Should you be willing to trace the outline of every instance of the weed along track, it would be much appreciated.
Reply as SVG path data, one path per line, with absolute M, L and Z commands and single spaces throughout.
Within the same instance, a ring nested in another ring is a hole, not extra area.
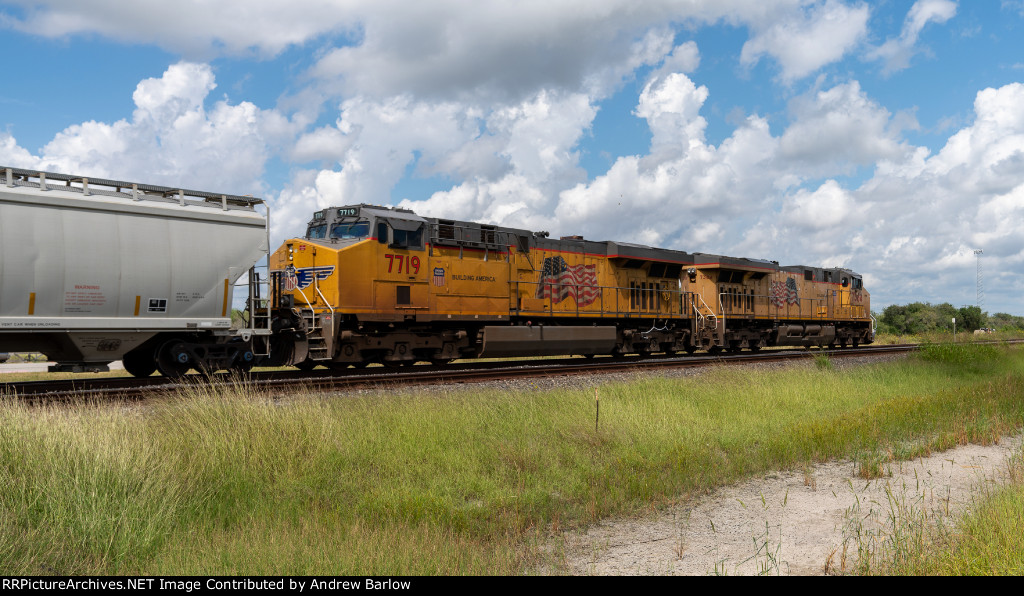
M 831 350 L 784 350 L 711 356 L 664 357 L 658 358 L 619 358 L 498 361 L 442 366 L 422 366 L 393 369 L 386 368 L 366 369 L 258 372 L 247 374 L 188 375 L 175 381 L 162 377 L 131 378 L 127 377 L 5 383 L 0 386 L 0 395 L 9 395 L 32 399 L 59 400 L 114 395 L 124 398 L 137 398 L 202 385 L 217 387 L 240 384 L 267 389 L 289 389 L 298 387 L 304 390 L 334 391 L 382 386 L 399 387 L 453 383 L 462 384 L 537 377 L 574 376 L 652 371 L 679 368 L 705 367 L 715 365 L 741 365 L 754 363 L 795 361 L 811 358 L 840 358 L 856 356 L 873 356 L 914 351 L 920 346 L 910 344 L 853 349 Z

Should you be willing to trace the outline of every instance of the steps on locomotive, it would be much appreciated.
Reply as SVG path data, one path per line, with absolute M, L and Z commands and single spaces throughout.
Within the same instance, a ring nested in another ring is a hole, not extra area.
M 328 345 L 323 333 L 324 329 L 323 325 L 317 325 L 317 312 L 303 312 L 303 318 L 307 332 L 307 351 L 309 360 L 322 361 L 329 361 L 332 357 Z

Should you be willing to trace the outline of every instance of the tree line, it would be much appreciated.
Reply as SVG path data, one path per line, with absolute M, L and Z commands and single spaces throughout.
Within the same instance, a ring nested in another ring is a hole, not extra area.
M 1011 329 L 1024 330 L 1024 317 L 1001 313 L 990 315 L 977 306 L 966 306 L 957 309 L 949 303 L 935 305 L 925 302 L 917 302 L 905 305 L 891 305 L 885 308 L 881 314 L 873 313 L 878 321 L 877 331 L 881 333 L 902 334 L 914 334 L 941 331 L 952 332 L 953 326 L 952 319 L 956 318 L 956 330 L 968 332 L 983 328 L 999 330 Z

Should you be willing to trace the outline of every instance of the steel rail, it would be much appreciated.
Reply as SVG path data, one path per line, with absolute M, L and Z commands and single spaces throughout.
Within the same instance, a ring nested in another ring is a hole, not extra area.
M 200 386 L 211 388 L 224 388 L 239 384 L 272 389 L 305 389 L 323 391 L 436 384 L 455 384 L 474 383 L 521 377 L 541 377 L 606 374 L 718 365 L 740 365 L 762 362 L 802 360 L 822 355 L 833 357 L 867 356 L 909 352 L 921 348 L 916 344 L 893 345 L 827 350 L 793 349 L 707 355 L 578 359 L 495 361 L 442 366 L 427 365 L 414 367 L 299 371 L 261 371 L 243 375 L 223 373 L 208 376 L 195 374 L 176 379 L 155 376 L 141 378 L 127 377 L 18 382 L 0 384 L 0 395 L 23 399 L 57 401 L 98 397 L 134 399 Z

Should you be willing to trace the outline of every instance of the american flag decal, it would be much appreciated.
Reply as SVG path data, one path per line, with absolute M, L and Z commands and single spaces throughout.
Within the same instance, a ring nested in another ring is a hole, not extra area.
M 558 303 L 571 296 L 575 299 L 578 306 L 586 306 L 592 304 L 600 298 L 601 290 L 597 285 L 596 269 L 595 265 L 583 265 L 571 266 L 561 257 L 547 257 L 544 262 L 536 298 L 551 298 L 553 303 Z
M 796 280 L 791 277 L 784 282 L 772 282 L 771 286 L 770 297 L 772 304 L 781 309 L 787 303 L 795 305 L 799 303 L 799 298 Z
M 433 285 L 441 287 L 445 285 L 445 268 L 433 268 Z

